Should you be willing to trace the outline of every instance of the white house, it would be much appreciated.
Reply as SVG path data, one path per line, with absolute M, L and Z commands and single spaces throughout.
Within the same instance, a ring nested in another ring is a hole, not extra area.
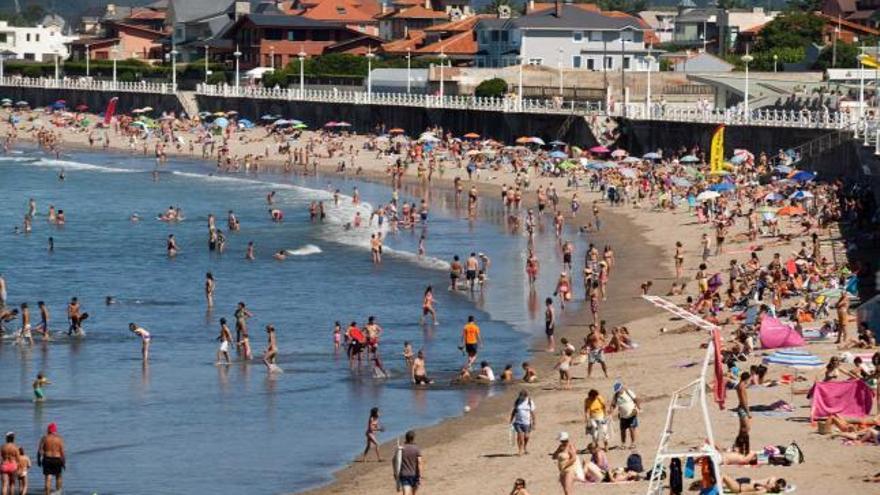
M 77 36 L 64 35 L 59 27 L 55 25 L 46 26 L 26 27 L 9 26 L 7 21 L 0 21 L 0 52 L 10 52 L 15 54 L 12 58 L 39 61 L 52 61 L 56 55 L 62 59 L 67 58 L 69 54 L 66 44 L 78 38 Z
M 646 58 L 651 50 L 649 45 L 656 42 L 654 34 L 641 19 L 618 12 L 603 12 L 592 4 L 570 4 L 558 2 L 517 18 L 502 18 L 481 20 L 476 27 L 478 47 L 476 61 L 477 67 L 502 67 L 516 64 L 519 56 L 524 64 L 600 71 L 606 70 L 647 71 L 649 66 Z M 659 64 L 653 63 L 650 70 L 658 70 Z

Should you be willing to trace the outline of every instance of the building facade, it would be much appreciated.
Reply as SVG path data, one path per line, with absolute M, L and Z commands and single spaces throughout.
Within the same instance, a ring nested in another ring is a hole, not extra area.
M 503 67 L 519 63 L 599 71 L 612 70 L 647 71 L 649 66 L 646 58 L 651 50 L 650 45 L 656 42 L 654 35 L 641 19 L 618 12 L 601 12 L 592 4 L 566 4 L 558 3 L 553 6 L 535 11 L 518 18 L 484 20 L 477 24 L 476 36 L 479 49 L 475 63 L 479 67 Z M 652 70 L 657 70 L 657 63 L 651 66 Z
M 75 40 L 77 36 L 64 35 L 58 26 L 53 25 L 47 26 L 39 25 L 35 27 L 24 27 L 10 26 L 7 21 L 0 21 L 0 51 L 13 52 L 16 59 L 39 61 L 52 61 L 57 56 L 63 59 L 68 57 L 69 53 L 67 44 Z

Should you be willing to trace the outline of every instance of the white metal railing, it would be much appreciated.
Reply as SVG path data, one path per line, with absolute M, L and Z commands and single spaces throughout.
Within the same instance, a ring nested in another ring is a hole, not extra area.
M 171 94 L 175 92 L 171 83 L 157 83 L 142 81 L 130 82 L 99 80 L 88 78 L 31 78 L 16 76 L 0 78 L 0 86 L 29 87 L 48 89 L 67 89 L 97 91 L 107 91 L 160 94 Z
M 552 114 L 563 114 L 597 112 L 602 108 L 598 103 L 587 105 L 548 99 L 519 99 L 515 97 L 482 97 L 466 95 L 437 95 L 351 91 L 343 91 L 322 89 L 276 88 L 269 88 L 258 86 L 239 86 L 198 84 L 196 94 L 212 96 L 320 102 L 435 108 Z
M 846 112 L 764 109 L 754 109 L 746 113 L 740 106 L 724 109 L 703 109 L 695 107 L 678 107 L 664 108 L 656 104 L 649 107 L 641 104 L 630 104 L 620 107 L 618 115 L 637 120 L 657 120 L 683 122 L 712 123 L 730 125 L 740 125 L 826 129 L 854 130 L 858 121 L 857 118 Z

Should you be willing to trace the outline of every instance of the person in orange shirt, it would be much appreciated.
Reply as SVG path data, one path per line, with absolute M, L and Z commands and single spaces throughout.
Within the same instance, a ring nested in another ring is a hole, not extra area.
M 468 357 L 467 366 L 469 370 L 476 360 L 479 346 L 482 345 L 479 326 L 475 322 L 474 315 L 469 315 L 467 324 L 463 327 L 462 338 L 464 349 Z

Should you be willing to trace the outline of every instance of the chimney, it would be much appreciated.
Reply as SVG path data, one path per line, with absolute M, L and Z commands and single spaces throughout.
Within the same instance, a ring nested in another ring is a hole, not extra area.
M 116 14 L 116 5 L 112 3 L 110 3 L 106 5 L 106 13 L 108 16 L 112 16 Z
M 424 8 L 430 10 L 432 9 L 431 0 L 425 0 L 424 3 Z
M 388 13 L 389 9 L 387 2 L 383 1 L 381 5 L 381 13 L 384 14 Z
M 528 5 L 527 13 L 529 13 L 533 12 L 535 8 L 535 4 L 534 0 L 529 0 Z
M 562 16 L 562 0 L 556 0 L 555 3 L 555 14 L 557 18 L 561 18 Z
M 246 15 L 250 14 L 251 6 L 249 1 L 245 1 L 237 0 L 234 5 L 234 15 L 236 20 Z

